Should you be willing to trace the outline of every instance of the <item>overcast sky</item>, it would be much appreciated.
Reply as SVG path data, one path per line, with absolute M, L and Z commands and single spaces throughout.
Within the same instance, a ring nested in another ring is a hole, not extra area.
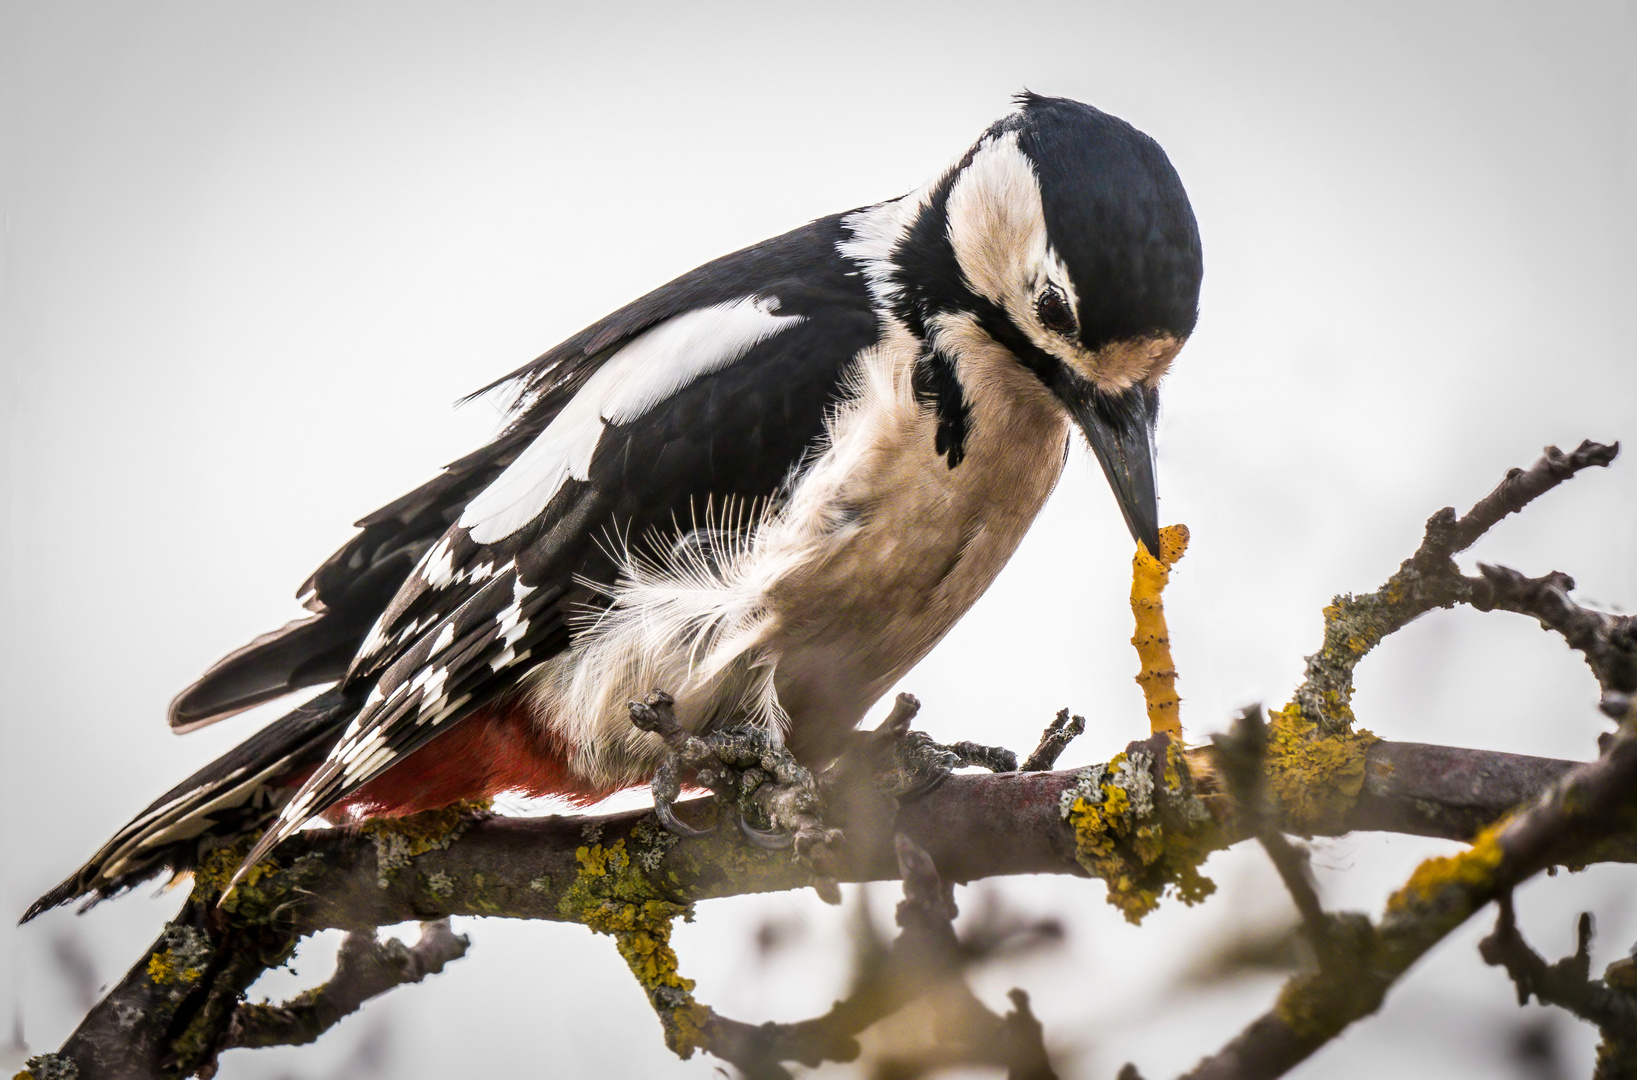
M 163 725 L 165 702 L 222 653 L 297 614 L 293 590 L 364 515 L 486 439 L 498 418 L 491 404 L 450 404 L 620 304 L 705 260 L 824 215 L 906 192 L 965 148 L 1022 87 L 1094 102 L 1157 137 L 1184 178 L 1201 225 L 1207 265 L 1200 326 L 1167 382 L 1160 433 L 1162 520 L 1187 522 L 1195 540 L 1167 598 L 1189 733 L 1202 739 L 1247 701 L 1283 702 L 1319 641 L 1320 609 L 1333 592 L 1374 589 L 1413 548 L 1431 511 L 1468 504 L 1546 444 L 1636 438 L 1633 18 L 1630 3 L 944 3 L 918 5 L 33 2 L 7 2 L 0 31 L 7 551 L 0 743 L 0 912 L 18 913 L 151 798 L 276 714 L 262 711 L 177 740 Z M 609 942 L 576 927 L 467 921 L 474 951 L 439 977 L 375 1003 L 310 1049 L 228 1054 L 223 1079 L 365 1075 L 356 1053 L 376 1052 L 393 1078 L 502 1074 L 711 1077 L 712 1062 L 674 1063 Z M 1010 567 L 964 623 L 907 679 L 934 735 L 1028 746 L 1060 706 L 1087 714 L 1092 728 L 1063 764 L 1100 761 L 1145 730 L 1129 639 L 1129 538 L 1095 465 L 1081 453 Z M 1239 923 L 1285 920 L 1289 905 L 1256 852 L 1235 850 L 1209 862 L 1222 891 L 1201 909 L 1165 908 L 1133 931 L 1087 882 L 1017 879 L 995 888 L 1014 907 L 1067 917 L 1071 945 L 1058 957 L 985 975 L 988 998 L 1023 984 L 1079 1076 L 1108 1076 L 1128 1058 L 1156 1077 L 1189 1065 L 1271 1002 L 1273 979 L 1199 992 L 1180 982 L 1190 957 Z M 1605 726 L 1584 666 L 1526 619 L 1466 611 L 1429 615 L 1362 665 L 1357 714 L 1382 736 L 1584 758 Z M 1505 979 L 1475 957 L 1476 922 L 1397 988 L 1383 1012 L 1297 1071 L 1308 1076 L 1506 1076 L 1504 1033 L 1548 1014 L 1517 1010 Z M 745 1020 L 790 1019 L 825 1008 L 841 989 L 840 916 L 805 895 L 707 903 L 677 942 L 704 999 Z M 56 1047 L 81 1014 L 63 956 L 83 955 L 96 983 L 117 979 L 180 901 L 142 891 L 78 919 L 63 910 L 0 937 L 0 1040 L 17 1014 L 35 1051 Z M 1467 558 L 1574 574 L 1584 599 L 1628 611 L 1637 598 L 1637 461 L 1582 477 L 1494 532 Z M 1532 885 L 1519 900 L 1526 928 L 1549 956 L 1570 949 L 1575 911 L 1599 912 L 1599 965 L 1637 942 L 1637 870 L 1607 867 Z M 1327 901 L 1372 911 L 1435 842 L 1361 835 L 1317 847 Z M 280 995 L 324 977 L 335 942 L 322 939 L 267 991 Z M 760 968 L 750 939 L 767 917 L 789 927 L 795 943 Z M 1562 1021 L 1571 1076 L 1589 1073 L 1591 1037 Z

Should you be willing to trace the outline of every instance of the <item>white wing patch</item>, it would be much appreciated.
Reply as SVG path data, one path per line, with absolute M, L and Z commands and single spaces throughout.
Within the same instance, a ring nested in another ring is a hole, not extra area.
M 495 481 L 468 504 L 458 523 L 478 544 L 493 544 L 513 534 L 538 516 L 569 477 L 585 481 L 605 425 L 633 421 L 699 378 L 727 367 L 768 337 L 803 321 L 803 316 L 774 314 L 774 300 L 749 296 L 732 302 L 703 308 L 668 320 L 642 333 L 604 363 L 554 419 Z

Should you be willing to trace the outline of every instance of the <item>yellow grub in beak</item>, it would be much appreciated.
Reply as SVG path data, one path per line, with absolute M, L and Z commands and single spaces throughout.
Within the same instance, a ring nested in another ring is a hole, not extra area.
M 1189 531 L 1185 525 L 1177 524 L 1159 529 L 1160 552 L 1157 560 L 1140 542 L 1133 559 L 1133 578 L 1131 605 L 1135 619 L 1135 631 L 1132 641 L 1138 654 L 1142 669 L 1135 677 L 1144 694 L 1152 733 L 1166 732 L 1173 740 L 1181 740 L 1180 699 L 1175 689 L 1177 672 L 1170 652 L 1168 630 L 1164 615 L 1162 595 L 1168 582 L 1170 569 L 1184 554 L 1189 540 Z

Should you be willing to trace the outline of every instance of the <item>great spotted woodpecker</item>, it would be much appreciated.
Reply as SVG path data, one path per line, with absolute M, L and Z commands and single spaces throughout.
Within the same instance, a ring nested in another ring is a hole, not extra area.
M 515 395 L 507 425 L 494 441 L 359 523 L 362 530 L 315 572 L 301 592 L 310 614 L 231 653 L 173 701 L 170 724 L 185 732 L 309 685 L 335 684 L 162 796 L 24 916 L 88 894 L 93 902 L 253 831 L 265 830 L 246 867 L 313 817 L 398 815 L 510 791 L 587 801 L 647 781 L 664 751 L 659 737 L 632 726 L 626 703 L 657 687 L 670 691 L 685 729 L 745 720 L 781 733 L 798 759 L 823 761 L 879 697 L 936 644 L 995 578 L 1057 482 L 1074 427 L 1091 443 L 1135 539 L 1158 550 L 1152 437 L 1159 383 L 1196 323 L 1202 251 L 1188 198 L 1160 146 L 1127 124 L 1082 103 L 1026 93 L 951 166 L 907 196 L 824 218 L 699 267 L 611 314 L 491 386 Z

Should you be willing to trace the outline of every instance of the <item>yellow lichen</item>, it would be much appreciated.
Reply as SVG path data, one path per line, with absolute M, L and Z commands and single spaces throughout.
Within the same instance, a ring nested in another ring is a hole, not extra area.
M 1314 972 L 1295 976 L 1286 981 L 1277 998 L 1272 1011 L 1298 1035 L 1309 1037 L 1325 1033 L 1329 1027 L 1325 1022 L 1325 997 L 1322 993 L 1324 986 L 1321 974 Z
M 445 807 L 401 817 L 384 817 L 371 819 L 362 823 L 359 828 L 361 833 L 367 836 L 392 836 L 404 840 L 404 854 L 411 857 L 433 850 L 444 849 L 470 825 L 474 815 L 488 811 L 492 805 L 491 800 L 467 800 Z
M 1139 544 L 1133 559 L 1131 605 L 1135 620 L 1135 632 L 1131 642 L 1137 650 L 1141 667 L 1136 679 L 1144 694 L 1152 733 L 1164 732 L 1176 740 L 1181 738 L 1180 701 L 1175 688 L 1177 672 L 1170 652 L 1168 631 L 1163 610 L 1163 592 L 1168 582 L 1170 569 L 1185 553 L 1189 538 L 1187 526 L 1177 524 L 1160 529 L 1160 551 L 1157 558 Z
M 680 976 L 678 960 L 670 939 L 675 918 L 691 919 L 691 907 L 664 898 L 633 861 L 623 839 L 608 846 L 593 844 L 576 849 L 580 872 L 559 903 L 560 915 L 615 938 L 616 948 L 649 997 L 663 1024 L 667 1046 L 685 1060 L 702 1045 L 702 1032 L 711 1012 L 692 997 L 694 981 Z
M 1503 823 L 1495 823 L 1479 834 L 1468 849 L 1455 855 L 1429 858 L 1419 865 L 1406 883 L 1388 899 L 1386 907 L 1389 914 L 1399 913 L 1437 900 L 1442 892 L 1452 886 L 1467 890 L 1483 890 L 1493 883 L 1496 871 L 1505 856 L 1498 839 Z
M 1637 991 L 1637 957 L 1629 957 L 1612 962 L 1605 970 L 1603 980 L 1606 985 L 1612 988 L 1625 991 Z
M 151 981 L 157 985 L 163 985 L 176 982 L 194 982 L 200 978 L 201 970 L 180 963 L 172 951 L 167 949 L 150 956 L 147 968 L 147 973 Z
M 359 830 L 373 842 L 377 856 L 377 885 L 386 889 L 396 871 L 409 865 L 411 859 L 428 851 L 445 849 L 491 806 L 490 800 L 471 800 L 398 818 L 375 818 L 363 823 Z
M 1068 800 L 1063 813 L 1075 834 L 1077 859 L 1089 872 L 1105 881 L 1108 902 L 1135 924 L 1155 908 L 1168 891 L 1190 906 L 1214 892 L 1215 884 L 1199 872 L 1199 866 L 1214 848 L 1209 835 L 1209 817 L 1182 784 L 1181 752 L 1171 743 L 1162 770 L 1162 790 L 1155 791 L 1145 752 L 1118 755 L 1105 766 L 1090 770 Z M 1158 800 L 1167 800 L 1197 810 L 1184 822 L 1181 814 L 1170 828 L 1161 820 Z
M 1265 766 L 1269 789 L 1283 811 L 1286 822 L 1297 832 L 1312 833 L 1339 822 L 1355 801 L 1365 780 L 1368 748 L 1380 740 L 1368 730 L 1324 735 L 1316 724 L 1306 720 L 1295 702 L 1271 713 Z
M 205 906 L 219 905 L 221 911 L 252 921 L 267 917 L 285 903 L 292 882 L 287 880 L 285 872 L 275 863 L 265 860 L 249 868 L 230 894 L 222 898 L 222 893 L 261 834 L 252 832 L 232 844 L 215 848 L 205 854 L 194 871 L 194 898 Z

